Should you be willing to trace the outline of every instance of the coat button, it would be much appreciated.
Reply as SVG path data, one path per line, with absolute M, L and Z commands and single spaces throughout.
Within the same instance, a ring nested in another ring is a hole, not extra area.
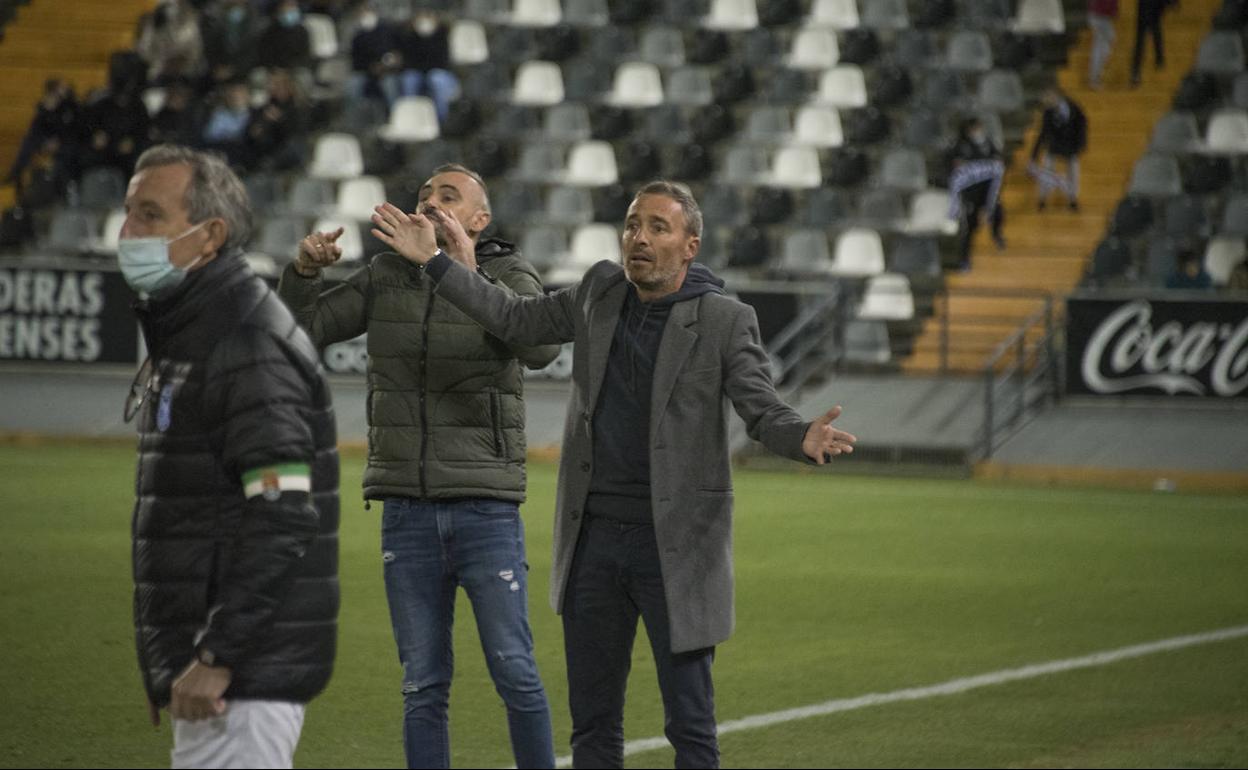
M 581 470 L 588 473 L 591 469 L 591 464 L 587 461 L 583 461 L 581 464 Z

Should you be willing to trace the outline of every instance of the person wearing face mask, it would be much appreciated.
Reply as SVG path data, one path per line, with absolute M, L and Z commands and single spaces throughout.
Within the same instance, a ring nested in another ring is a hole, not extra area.
M 686 186 L 658 180 L 639 189 L 627 212 L 621 244 L 622 262 L 601 260 L 576 284 L 542 296 L 522 297 L 500 290 L 481 273 L 470 251 L 442 247 L 436 233 L 449 233 L 456 242 L 457 223 L 436 210 L 407 215 L 389 203 L 376 209 L 374 234 L 430 276 L 438 298 L 513 346 L 574 342 L 573 390 L 565 423 L 555 518 L 551 604 L 563 618 L 571 716 L 573 767 L 623 767 L 623 703 L 638 621 L 643 619 L 655 660 L 665 715 L 666 735 L 675 749 L 676 767 L 718 768 L 719 758 L 711 668 L 715 650 L 733 631 L 732 492 L 726 406 L 730 401 L 754 439 L 781 456 L 812 465 L 852 451 L 855 436 L 832 428 L 839 406 L 809 422 L 777 397 L 753 308 L 724 294 L 724 282 L 695 260 L 700 247 L 703 214 Z
M 163 0 L 142 22 L 135 50 L 148 65 L 148 81 L 155 85 L 164 85 L 177 79 L 195 79 L 203 74 L 205 63 L 198 13 L 188 0 Z
M 159 726 L 161 709 L 168 709 L 173 725 L 173 767 L 291 767 L 307 704 L 328 684 L 334 662 L 339 594 L 337 575 L 338 463 L 331 396 L 315 348 L 276 294 L 248 267 L 242 252 L 251 230 L 248 201 L 242 183 L 218 157 L 179 146 L 159 144 L 141 155 L 127 191 L 118 255 L 122 275 L 139 296 L 135 306 L 149 354 L 126 401 L 125 418 L 136 422 L 139 450 L 132 529 L 135 640 L 152 723 Z
M 259 36 L 257 65 L 268 68 L 295 69 L 307 69 L 312 63 L 310 36 L 302 21 L 302 13 L 297 0 L 280 0 L 272 9 L 270 20 Z
M 426 9 L 422 9 L 413 14 L 411 22 L 403 31 L 399 42 L 403 59 L 402 94 L 406 96 L 427 95 L 433 102 L 440 122 L 444 122 L 448 114 L 450 101 L 459 93 L 460 84 L 451 70 L 449 43 L 449 30 L 436 13 Z
M 951 198 L 959 224 L 958 247 L 960 270 L 970 270 L 973 237 L 985 213 L 989 219 L 993 241 L 999 249 L 1004 249 L 1006 245 L 1003 233 L 1004 211 L 1000 201 L 1000 189 L 1004 172 L 1001 149 L 991 140 L 982 121 L 976 116 L 963 121 L 959 129 L 959 135 L 949 154 L 952 171 L 949 184 Z
M 357 102 L 366 98 L 381 99 L 388 109 L 398 97 L 400 88 L 398 73 L 401 60 L 397 31 L 391 23 L 381 18 L 371 6 L 365 5 L 357 20 L 357 28 L 351 42 L 352 73 L 347 83 L 346 92 L 348 101 Z
M 558 356 L 559 346 L 504 343 L 437 296 L 427 272 L 396 253 L 381 253 L 328 291 L 321 270 L 340 259 L 339 231 L 313 234 L 302 240 L 295 261 L 283 271 L 278 290 L 319 348 L 367 333 L 369 451 L 363 491 L 365 501 L 382 500 L 381 544 L 386 592 L 403 674 L 403 736 L 408 768 L 450 767 L 448 707 L 453 670 L 452 631 L 457 587 L 462 586 L 470 600 L 492 680 L 506 708 L 514 762 L 523 769 L 555 766 L 548 700 L 537 668 L 527 610 L 527 562 L 519 507 L 526 493 L 524 381 L 522 367 L 541 368 Z M 448 251 L 470 257 L 487 279 L 508 295 L 534 297 L 543 294 L 538 274 L 509 242 L 482 235 L 492 218 L 486 185 L 478 174 L 458 164 L 439 166 L 421 188 L 419 208 L 458 224 L 440 229 L 437 238 Z

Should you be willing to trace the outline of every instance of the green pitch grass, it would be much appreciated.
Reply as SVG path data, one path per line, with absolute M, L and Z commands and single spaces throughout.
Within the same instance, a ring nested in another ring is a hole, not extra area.
M 855 478 L 817 474 L 741 472 L 736 475 L 738 632 L 716 652 L 717 711 L 722 720 L 910 687 L 1248 623 L 1248 502 L 1244 498 L 1014 487 L 969 482 Z M 0 765 L 14 767 L 168 767 L 169 729 L 149 727 L 133 647 L 129 538 L 134 452 L 117 446 L 0 446 L 0 617 Z M 722 742 L 724 765 L 745 767 L 912 766 L 1248 767 L 1248 640 L 1243 638 L 956 695 L 868 708 L 727 735 Z M 402 765 L 400 678 L 381 581 L 377 507 L 365 512 L 359 494 L 362 457 L 343 458 L 342 605 L 338 667 L 330 688 L 310 706 L 296 764 L 307 767 Z M 460 767 L 505 766 L 511 762 L 504 712 L 486 673 L 467 601 L 461 594 L 456 632 L 457 673 L 452 692 L 453 763 Z M 530 468 L 530 501 L 525 508 L 531 572 L 531 611 L 540 665 L 552 703 L 557 752 L 567 754 L 569 733 L 560 624 L 546 605 L 555 468 L 540 463 Z M 638 639 L 625 721 L 628 739 L 662 735 L 662 717 L 648 644 Z M 671 766 L 670 749 L 629 757 L 631 767 Z

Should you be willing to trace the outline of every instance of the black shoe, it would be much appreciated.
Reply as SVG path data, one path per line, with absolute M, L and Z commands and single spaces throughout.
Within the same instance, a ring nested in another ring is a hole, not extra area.
M 993 235 L 993 241 L 996 246 L 998 250 L 1004 251 L 1007 247 L 1007 243 L 1003 237 L 999 235 Z
M 1037 202 L 1037 210 L 1041 212 L 1045 211 L 1047 204 L 1047 200 L 1042 199 Z
M 1068 204 L 1069 211 L 1078 213 L 1081 209 L 1077 200 L 1071 200 Z

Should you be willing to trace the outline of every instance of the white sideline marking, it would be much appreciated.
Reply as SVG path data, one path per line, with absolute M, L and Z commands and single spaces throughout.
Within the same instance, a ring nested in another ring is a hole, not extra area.
M 747 717 L 720 723 L 717 730 L 720 735 L 873 706 L 963 693 L 975 689 L 1080 669 L 1097 667 L 1148 655 L 1248 636 L 1248 625 L 1245 625 L 1114 649 L 1079 657 L 1034 664 L 953 680 L 930 686 L 910 688 L 884 693 L 873 693 L 851 698 L 832 700 L 817 704 Z M 668 743 L 664 736 L 626 741 L 624 752 L 625 756 L 666 747 Z M 571 756 L 557 758 L 556 768 L 571 767 Z

